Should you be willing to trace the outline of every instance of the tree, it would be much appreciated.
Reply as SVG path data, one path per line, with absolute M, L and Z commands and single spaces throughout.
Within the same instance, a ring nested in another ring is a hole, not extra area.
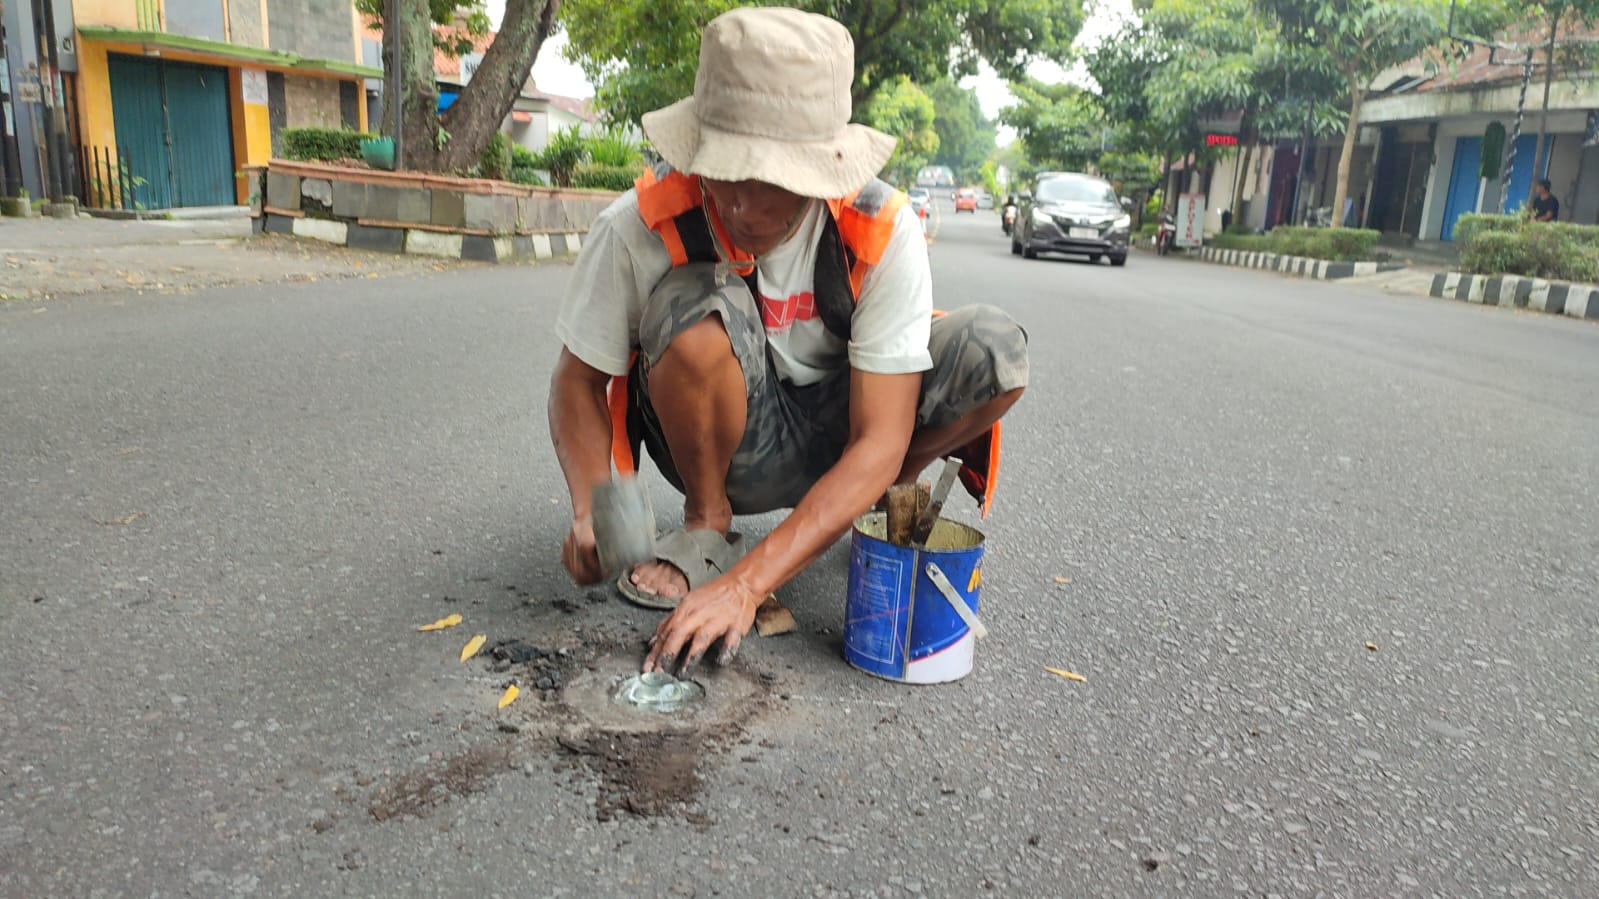
M 1081 171 L 1098 158 L 1103 150 L 1104 120 L 1093 96 L 1075 85 L 1065 84 L 1044 84 L 1032 79 L 1011 82 L 1011 90 L 1018 102 L 1001 110 L 1000 120 L 1016 129 L 1029 159 L 1041 169 Z
M 855 74 L 851 95 L 856 111 L 865 109 L 877 92 L 895 84 L 902 75 L 922 84 L 975 73 L 979 59 L 986 61 L 1004 77 L 1020 77 L 1029 63 L 1039 58 L 1066 62 L 1083 19 L 1082 0 L 877 0 L 863 3 L 838 0 L 681 0 L 665 4 L 657 0 L 565 0 L 561 21 L 568 33 L 567 58 L 579 65 L 596 89 L 595 108 L 611 123 L 636 123 L 643 114 L 692 94 L 701 33 L 712 18 L 736 6 L 785 5 L 829 15 L 846 25 L 855 43 Z
M 899 139 L 894 152 L 884 167 L 885 177 L 892 181 L 912 179 L 917 171 L 929 162 L 939 150 L 940 138 L 934 128 L 935 108 L 933 100 L 907 77 L 901 76 L 896 82 L 878 91 L 861 116 L 867 124 Z
M 459 3 L 448 0 L 393 0 L 399 20 L 396 28 L 384 19 L 386 0 L 357 0 L 357 8 L 384 25 L 386 60 L 392 61 L 396 43 L 402 53 L 399 69 L 401 103 L 386 103 L 400 119 L 405 167 L 425 171 L 463 171 L 473 166 L 512 108 L 530 74 L 534 60 L 553 29 L 562 0 L 508 0 L 498 34 L 485 50 L 482 62 L 451 108 L 438 113 L 439 94 L 434 67 L 434 49 L 457 56 L 472 49 L 476 38 L 488 32 L 488 21 L 480 0 Z M 392 136 L 395 118 L 386 114 L 386 128 Z
M 1339 160 L 1333 207 L 1334 222 L 1342 222 L 1351 165 L 1363 101 L 1373 78 L 1385 69 L 1404 62 L 1446 37 L 1445 21 L 1448 5 L 1444 0 L 1256 0 L 1262 13 L 1273 16 L 1281 26 L 1284 41 L 1316 53 L 1324 64 L 1339 74 L 1349 104 Z
M 984 117 L 975 92 L 958 86 L 954 81 L 946 78 L 936 82 L 925 91 L 933 102 L 935 113 L 933 125 L 938 137 L 938 150 L 932 161 L 953 168 L 961 180 L 969 180 L 995 148 L 995 131 L 992 124 Z

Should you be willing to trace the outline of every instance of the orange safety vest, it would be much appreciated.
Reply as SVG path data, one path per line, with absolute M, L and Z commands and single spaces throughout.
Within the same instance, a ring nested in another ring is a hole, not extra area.
M 875 178 L 862 189 L 843 198 L 826 200 L 829 211 L 819 244 L 813 290 L 818 316 L 829 331 L 848 342 L 853 311 L 869 267 L 879 262 L 891 238 L 896 215 L 908 201 L 908 195 Z M 732 267 L 754 287 L 754 257 L 735 248 L 718 216 L 708 212 L 699 176 L 681 174 L 663 163 L 635 179 L 639 212 L 646 226 L 664 242 L 674 267 L 696 262 L 721 262 L 718 246 L 726 249 Z M 967 490 L 980 501 L 985 519 L 991 506 L 1000 450 L 1000 427 L 997 422 L 988 433 L 957 453 L 962 459 L 961 479 Z M 608 404 L 612 425 L 612 457 L 619 473 L 630 474 L 636 470 L 641 437 L 633 427 L 627 375 L 613 377 L 608 387 Z

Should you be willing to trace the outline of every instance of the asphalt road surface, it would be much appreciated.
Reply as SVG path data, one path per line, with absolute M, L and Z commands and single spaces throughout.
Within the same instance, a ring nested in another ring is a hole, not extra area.
M 556 561 L 567 506 L 542 417 L 566 266 L 476 268 L 375 280 L 240 287 L 181 296 L 94 296 L 0 307 L 0 896 L 700 896 L 1590 895 L 1599 878 L 1599 329 L 1592 324 L 1135 254 L 1126 268 L 1011 256 L 994 211 L 954 215 L 944 200 L 932 256 L 940 305 L 993 301 L 1022 320 L 1031 335 L 1032 386 L 1007 423 L 1000 501 L 988 522 L 981 612 L 990 629 L 970 677 L 949 686 L 907 687 L 855 673 L 840 657 L 848 546 L 841 543 L 780 594 L 800 625 L 789 635 L 751 639 L 731 669 L 701 672 L 711 698 L 693 716 L 641 719 L 605 702 L 609 681 L 637 662 L 655 615 L 570 586 Z M 457 661 L 474 633 L 500 649 Z M 456 612 L 464 624 L 429 634 L 415 627 Z M 513 681 L 522 694 L 501 712 L 495 702 Z M 656 486 L 663 524 L 674 499 Z M 964 499 L 950 515 L 978 523 Z M 773 517 L 739 523 L 759 535 Z

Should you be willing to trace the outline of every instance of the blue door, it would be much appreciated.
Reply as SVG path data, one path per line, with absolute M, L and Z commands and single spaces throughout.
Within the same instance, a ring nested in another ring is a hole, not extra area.
M 1444 212 L 1441 240 L 1453 241 L 1454 226 L 1461 215 L 1476 211 L 1480 185 L 1481 137 L 1462 137 L 1457 140 Z
M 1524 134 L 1519 137 L 1515 144 L 1515 156 L 1512 162 L 1512 169 L 1504 212 L 1509 213 L 1514 212 L 1527 202 L 1530 195 L 1535 162 L 1534 157 L 1537 146 L 1537 134 Z M 1546 137 L 1546 154 L 1549 141 Z
M 236 200 L 227 69 L 113 54 L 108 59 L 117 154 L 132 180 L 137 208 L 147 209 L 234 204 Z

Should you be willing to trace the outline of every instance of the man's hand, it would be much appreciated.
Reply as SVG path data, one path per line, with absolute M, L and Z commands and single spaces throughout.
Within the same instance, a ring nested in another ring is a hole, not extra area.
M 752 626 L 757 608 L 764 594 L 753 591 L 735 576 L 723 575 L 690 591 L 671 614 L 659 625 L 642 668 L 643 672 L 666 671 L 686 680 L 713 643 L 720 640 L 722 645 L 718 658 L 718 665 L 726 664 L 733 658 L 743 637 Z
M 585 516 L 575 520 L 563 543 L 561 554 L 561 562 L 576 583 L 581 586 L 588 586 L 599 582 L 604 576 L 597 554 L 597 546 L 591 518 Z

